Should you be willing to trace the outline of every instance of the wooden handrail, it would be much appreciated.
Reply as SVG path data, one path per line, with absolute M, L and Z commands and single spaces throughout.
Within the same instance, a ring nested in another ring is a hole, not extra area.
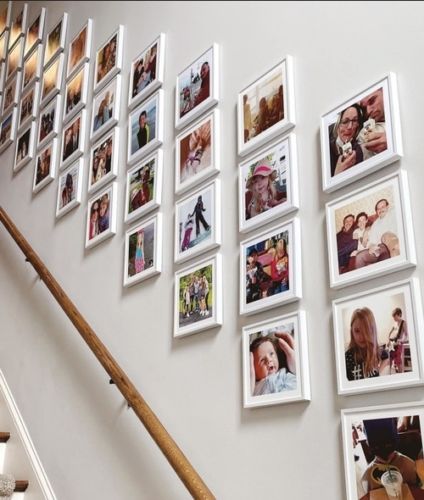
M 150 408 L 129 379 L 88 324 L 26 240 L 0 205 L 0 220 L 22 251 L 33 267 L 88 345 L 142 423 L 167 459 L 181 480 L 195 500 L 215 500 L 215 498 L 156 416 Z

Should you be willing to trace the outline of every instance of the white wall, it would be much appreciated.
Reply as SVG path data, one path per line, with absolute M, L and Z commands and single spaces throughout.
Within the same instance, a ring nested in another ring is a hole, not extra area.
M 341 500 L 345 494 L 340 418 L 340 409 L 422 400 L 422 389 L 397 390 L 346 397 L 337 395 L 331 300 L 412 276 L 421 277 L 422 256 L 418 251 L 418 267 L 336 291 L 330 290 L 325 223 L 325 203 L 401 167 L 408 172 L 417 250 L 424 243 L 420 221 L 423 206 L 422 125 L 423 94 L 422 33 L 423 4 L 421 2 L 30 2 L 30 20 L 43 5 L 47 8 L 47 31 L 65 11 L 69 14 L 68 43 L 90 16 L 94 20 L 93 54 L 122 23 L 125 27 L 121 129 L 118 226 L 116 235 L 92 250 L 84 250 L 87 193 L 84 189 L 83 204 L 60 220 L 55 218 L 57 179 L 37 194 L 32 193 L 33 163 L 13 174 L 13 146 L 1 154 L 0 203 L 149 404 L 218 500 L 276 498 Z M 152 440 L 105 373 L 3 227 L 0 227 L 0 311 L 1 325 L 0 364 L 58 499 L 71 500 L 78 498 L 186 499 L 191 497 Z M 300 209 L 304 297 L 300 301 L 246 318 L 239 316 L 239 242 L 245 238 L 238 231 L 236 125 L 237 93 L 288 55 L 294 56 L 300 191 Z M 221 109 L 223 224 L 224 326 L 180 339 L 173 339 L 173 273 L 182 267 L 173 264 L 174 156 L 174 93 L 176 76 L 215 41 L 222 49 Z M 164 215 L 162 274 L 128 289 L 123 289 L 124 235 L 123 213 L 126 166 L 127 95 L 130 61 L 162 31 L 167 34 L 165 82 L 164 195 L 160 210 Z M 377 81 L 390 70 L 398 75 L 404 159 L 330 195 L 322 192 L 319 132 L 320 116 Z M 307 311 L 312 397 L 311 402 L 243 410 L 241 332 L 244 325 L 301 309 Z M 84 187 L 88 172 L 88 157 L 85 153 Z M 14 16 L 23 2 L 13 2 Z M 87 107 L 90 116 L 92 88 Z

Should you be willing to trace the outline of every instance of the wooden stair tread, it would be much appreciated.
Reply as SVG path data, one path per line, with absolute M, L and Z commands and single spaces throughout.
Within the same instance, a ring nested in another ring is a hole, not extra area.
M 15 480 L 15 487 L 14 492 L 25 492 L 27 489 L 29 485 L 29 481 L 25 480 Z
M 8 432 L 0 432 L 0 443 L 5 443 L 9 440 L 10 436 L 10 433 Z

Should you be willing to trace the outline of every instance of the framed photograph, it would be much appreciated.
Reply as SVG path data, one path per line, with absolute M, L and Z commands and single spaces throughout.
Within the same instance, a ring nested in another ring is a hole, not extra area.
M 5 85 L 5 79 L 6 67 L 6 63 L 5 61 L 1 63 L 0 64 L 0 95 L 4 93 Z
M 15 152 L 14 171 L 16 172 L 26 165 L 30 160 L 34 158 L 35 148 L 36 125 L 35 122 L 31 122 L 18 136 L 17 139 Z
M 28 122 L 35 120 L 38 115 L 38 109 L 39 93 L 40 91 L 39 86 L 39 82 L 35 82 L 35 83 L 25 95 L 21 98 L 19 106 L 19 117 L 18 130 L 20 131 L 27 126 Z M 34 140 L 36 135 L 34 134 Z
M 52 181 L 55 177 L 58 149 L 58 139 L 54 138 L 50 143 L 37 153 L 36 157 L 34 173 L 33 190 L 34 193 L 39 191 Z
M 84 153 L 85 141 L 86 111 L 84 108 L 73 120 L 63 127 L 62 134 L 60 165 L 61 169 L 65 168 L 72 163 Z
M 300 240 L 300 220 L 295 218 L 287 222 L 240 243 L 240 315 L 247 315 L 277 307 L 283 304 L 302 299 L 302 284 L 300 255 L 301 251 Z
M 126 232 L 125 239 L 125 253 L 124 276 L 123 286 L 127 288 L 136 284 L 160 273 L 162 266 L 162 214 L 159 213 L 154 216 L 140 223 Z
M 60 92 L 63 75 L 64 59 L 64 55 L 62 52 L 51 64 L 48 68 L 44 70 L 42 81 L 40 107 L 42 108 L 54 97 Z
M 89 63 L 85 63 L 81 68 L 66 84 L 65 97 L 66 101 L 64 107 L 63 118 L 63 122 L 66 123 L 80 111 L 86 105 L 87 101 L 89 70 Z
M 10 114 L 2 118 L 0 129 L 0 154 L 14 141 L 15 141 L 17 129 L 17 109 L 15 106 L 12 110 Z
M 129 98 L 128 105 L 131 110 L 149 95 L 162 86 L 164 78 L 165 54 L 165 34 L 161 33 L 158 38 L 147 47 L 132 61 L 131 66 L 129 82 L 130 87 L 129 92 Z
M 422 498 L 422 490 L 419 486 L 423 479 L 422 438 L 422 432 L 421 427 L 424 423 L 424 403 L 420 401 L 415 403 L 400 403 L 342 410 L 341 415 L 343 450 L 347 500 L 398 499 L 410 500 Z
M 163 131 L 164 127 L 163 112 L 164 92 L 162 89 L 158 91 L 129 115 L 128 136 L 128 164 L 132 165 L 155 148 L 163 144 Z
M 221 243 L 221 183 L 220 179 L 215 179 L 214 181 L 204 186 L 200 189 L 180 200 L 176 203 L 175 218 L 175 243 L 174 248 L 175 262 L 182 262 L 190 259 L 195 256 L 214 248 L 218 247 Z
M 44 36 L 46 9 L 42 7 L 39 14 L 31 24 L 29 24 L 27 31 L 25 44 L 24 55 L 25 58 L 31 53 L 38 44 L 42 42 Z
M 53 61 L 58 54 L 64 51 L 65 47 L 67 28 L 68 19 L 68 15 L 65 11 L 62 16 L 47 35 L 46 42 L 44 60 L 44 70 Z
M 90 138 L 92 142 L 96 140 L 118 123 L 120 110 L 121 92 L 121 75 L 117 75 L 114 79 L 95 96 L 93 100 L 92 114 L 90 132 L 91 133 Z
M 162 193 L 163 165 L 163 150 L 159 149 L 155 153 L 127 171 L 125 207 L 125 213 L 124 222 L 129 223 L 159 207 L 161 203 Z
M 14 19 L 11 25 L 10 33 L 9 38 L 9 48 L 11 48 L 19 38 L 24 36 L 26 28 L 27 23 L 28 9 L 28 4 L 24 3 L 22 8 Z
M 29 87 L 36 81 L 40 80 L 42 72 L 42 63 L 43 45 L 40 44 L 24 61 L 23 68 L 22 89 L 22 93 L 26 92 Z
M 81 202 L 82 190 L 83 158 L 80 158 L 74 163 L 59 176 L 57 201 L 56 208 L 56 217 L 60 218 L 67 213 L 78 206 Z
M 2 103 L 2 116 L 8 115 L 12 109 L 12 108 L 16 107 L 19 101 L 20 93 L 21 78 L 22 74 L 19 70 L 9 82 L 5 84 Z
M 348 395 L 394 389 L 424 384 L 422 355 L 423 349 L 423 315 L 418 277 L 333 301 L 334 332 L 338 386 L 338 393 Z
M 240 92 L 238 96 L 237 116 L 238 126 L 238 154 L 243 157 L 255 149 L 261 146 L 283 133 L 294 127 L 296 123 L 294 90 L 293 59 L 290 55 L 276 66 Z
M 321 117 L 321 145 L 323 190 L 329 193 L 387 165 L 392 163 L 403 156 L 398 95 L 396 77 L 395 73 L 389 73 L 386 77 L 366 89 Z
M 214 43 L 211 47 L 181 73 L 177 76 L 176 89 L 176 102 L 175 123 L 176 129 L 181 129 L 190 122 L 197 118 L 219 101 L 219 84 L 220 80 L 219 71 L 219 45 Z
M 9 29 L 11 25 L 11 17 L 12 5 L 12 1 L 8 1 L 6 7 L 1 11 L 0 16 L 0 33 L 1 35 L 4 31 Z
M 103 45 L 96 53 L 94 77 L 94 93 L 96 93 L 116 75 L 121 71 L 123 59 L 123 46 L 124 26 L 120 25 L 114 33 Z
M 330 274 L 330 287 L 339 288 L 380 276 L 416 265 L 416 256 L 412 222 L 412 218 L 406 172 L 401 170 L 351 193 L 326 204 L 326 212 L 328 247 Z
M 88 18 L 87 22 L 70 43 L 69 47 L 67 67 L 67 78 L 69 78 L 85 63 L 89 61 L 91 53 L 92 35 L 92 19 Z
M 243 396 L 244 408 L 252 408 L 311 400 L 306 322 L 305 311 L 299 311 L 293 314 L 289 314 L 243 327 Z
M 90 169 L 88 177 L 88 193 L 92 192 L 98 189 L 116 177 L 118 172 L 119 144 L 119 130 L 116 126 L 110 133 L 102 137 L 101 140 L 92 146 L 90 156 Z
M 175 172 L 176 186 L 176 193 L 180 194 L 197 185 L 220 171 L 220 139 L 219 116 L 219 110 L 215 109 L 182 133 L 176 139 L 176 168 Z
M 207 259 L 183 269 L 175 273 L 174 288 L 174 337 L 182 337 L 222 325 L 222 259 L 220 254 L 216 254 L 211 258 Z
M 9 51 L 6 59 L 7 61 L 6 80 L 9 80 L 17 71 L 22 69 L 23 59 L 24 39 L 22 36 L 13 47 Z
M 39 115 L 38 122 L 37 147 L 38 150 L 43 148 L 50 140 L 58 135 L 60 120 L 61 100 L 61 96 L 59 93 L 42 111 Z
M 2 62 L 6 60 L 7 53 L 8 49 L 8 44 L 9 32 L 10 31 L 6 30 L 0 35 L 0 62 Z
M 117 182 L 113 182 L 102 191 L 98 192 L 95 196 L 88 201 L 87 222 L 86 237 L 85 248 L 92 248 L 105 240 L 116 234 L 117 206 Z
M 245 233 L 294 211 L 299 208 L 299 194 L 296 141 L 295 134 L 289 134 L 239 165 L 239 231 Z

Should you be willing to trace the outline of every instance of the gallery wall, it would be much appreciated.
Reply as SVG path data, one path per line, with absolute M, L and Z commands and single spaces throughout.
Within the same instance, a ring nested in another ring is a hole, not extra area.
M 53 179 L 40 190 L 34 190 L 35 157 L 15 172 L 15 142 L 0 154 L 0 204 L 142 395 L 217 499 L 296 498 L 354 499 L 347 493 L 341 410 L 422 402 L 421 257 L 419 250 L 424 242 L 420 228 L 424 176 L 420 162 L 422 90 L 424 73 L 420 64 L 422 4 L 414 2 L 129 2 L 28 2 L 28 23 L 45 7 L 47 35 L 65 12 L 68 20 L 64 57 L 68 56 L 69 44 L 90 18 L 93 24 L 85 114 L 90 125 L 97 95 L 94 89 L 96 51 L 123 25 L 120 110 L 115 129 L 116 177 L 103 188 L 116 187 L 116 229 L 97 245 L 87 245 L 87 215 L 93 200 L 88 188 L 92 144 L 88 129 L 81 147 L 82 200 L 69 211 L 57 217 L 58 179 L 65 168 L 58 167 Z M 189 493 L 106 374 L 4 228 L 0 226 L 0 314 L 1 322 L 0 367 L 14 396 L 56 496 L 61 499 L 98 498 L 188 499 Z M 295 135 L 293 167 L 298 178 L 298 208 L 244 232 L 240 231 L 239 166 L 260 151 L 261 146 L 239 157 L 237 105 L 240 93 L 287 58 L 292 57 L 295 122 L 264 145 L 291 133 Z M 337 351 L 334 333 L 333 302 L 402 282 L 416 277 L 418 285 L 411 287 L 414 303 L 417 377 L 412 383 L 369 385 L 358 393 L 339 394 Z M 326 205 L 367 189 L 401 170 L 407 174 L 404 223 L 408 230 L 403 265 L 382 267 L 380 272 L 338 285 L 330 280 L 331 268 L 337 267 L 327 227 Z M 391 71 L 396 77 L 399 114 L 394 123 L 401 136 L 403 153 L 384 166 L 325 192 L 322 172 L 321 119 L 386 77 Z M 161 196 L 149 214 L 125 222 L 128 164 L 128 131 L 132 110 L 128 106 L 131 63 L 162 33 L 166 36 L 163 84 L 163 138 L 157 149 L 163 153 Z M 214 44 L 219 46 L 219 98 L 198 119 L 217 109 L 219 146 L 216 153 L 221 166 L 206 179 L 182 192 L 176 185 L 176 139 L 196 121 L 175 128 L 176 78 Z M 245 409 L 244 390 L 249 381 L 242 370 L 247 361 L 242 338 L 254 323 L 270 324 L 283 315 L 293 321 L 300 312 L 306 323 L 297 333 L 302 355 L 297 361 L 304 390 L 295 401 L 284 397 Z M 294 218 L 299 227 L 299 243 L 288 248 L 297 264 L 297 290 L 289 300 L 268 301 L 271 307 L 240 311 L 240 295 L 245 282 L 240 263 L 250 238 L 264 239 L 284 232 Z M 215 281 L 223 288 L 214 298 L 222 307 L 222 316 L 215 316 L 204 330 L 178 328 L 180 316 L 175 315 L 175 285 L 204 259 L 214 262 L 217 255 L 222 266 Z M 175 216 L 182 201 L 215 180 L 219 185 L 216 207 L 221 234 L 213 236 L 213 243 L 186 260 L 175 257 Z M 127 232 L 157 213 L 161 223 L 156 238 L 160 246 L 154 273 L 135 283 L 125 283 L 128 253 L 126 245 Z M 11 19 L 17 15 L 25 2 L 13 1 Z M 58 95 L 66 96 L 66 79 L 64 75 Z M 62 130 L 65 125 L 59 122 L 58 148 L 62 148 Z

